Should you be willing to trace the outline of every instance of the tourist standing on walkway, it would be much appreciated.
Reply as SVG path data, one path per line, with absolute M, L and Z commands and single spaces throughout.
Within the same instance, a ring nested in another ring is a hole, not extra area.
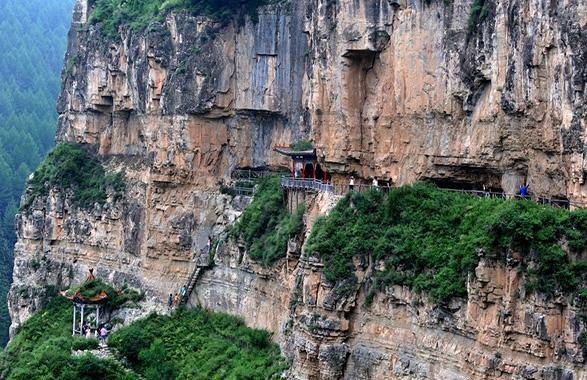
M 168 310 L 171 310 L 173 305 L 173 296 L 170 292 L 168 299 Z
M 182 286 L 180 290 L 180 295 L 182 299 L 184 298 L 186 294 L 186 290 L 185 286 Z
M 350 177 L 349 186 L 349 191 L 353 191 L 354 187 L 354 177 L 352 176 Z
M 108 337 L 108 331 L 105 326 L 102 326 L 100 329 L 100 335 L 99 333 L 101 343 L 103 346 L 106 345 L 107 335 Z
M 176 307 L 179 305 L 180 297 L 179 299 L 179 295 L 176 291 L 173 301 L 173 306 Z
M 374 177 L 372 181 L 372 186 L 376 189 L 378 189 L 378 181 L 376 177 Z
M 482 187 L 483 189 L 483 193 L 484 197 L 488 197 L 487 188 L 487 187 L 484 183 Z

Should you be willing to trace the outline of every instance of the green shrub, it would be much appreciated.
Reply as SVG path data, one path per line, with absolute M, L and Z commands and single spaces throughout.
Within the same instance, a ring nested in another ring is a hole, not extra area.
M 135 370 L 149 379 L 267 379 L 277 377 L 286 368 L 284 359 L 280 356 L 278 347 L 271 343 L 268 332 L 247 328 L 241 320 L 227 315 L 211 313 L 202 309 L 187 310 L 181 309 L 170 316 L 152 315 L 112 334 L 109 340 L 109 345 L 115 347 L 131 364 Z
M 90 354 L 83 354 L 85 355 L 73 358 L 72 362 L 71 369 L 67 374 L 59 378 L 65 380 L 76 380 L 80 379 L 95 380 L 137 380 L 140 378 L 132 373 L 128 372 L 119 364 L 110 359 L 102 359 Z
M 266 266 L 270 265 L 280 258 L 285 256 L 289 237 L 298 234 L 302 231 L 304 208 L 300 207 L 293 215 L 289 214 L 284 202 L 284 196 L 279 177 L 270 177 L 265 179 L 261 182 L 252 202 L 245 210 L 231 232 L 233 238 L 242 239 L 250 257 Z
M 124 175 L 120 173 L 112 174 L 106 174 L 98 159 L 77 145 L 66 143 L 61 143 L 50 152 L 34 173 L 32 178 L 28 183 L 29 187 L 26 200 L 21 209 L 27 210 L 34 200 L 41 196 L 47 196 L 53 187 L 61 191 L 73 191 L 73 201 L 78 205 L 85 208 L 91 207 L 96 203 L 102 203 L 106 202 L 108 191 L 112 194 L 115 200 L 122 198 L 125 187 Z
M 90 0 L 91 11 L 88 23 L 101 25 L 101 33 L 108 38 L 117 38 L 119 27 L 126 26 L 135 31 L 142 30 L 155 21 L 161 21 L 166 14 L 172 10 L 188 12 L 195 15 L 204 15 L 221 22 L 226 23 L 240 13 L 243 12 L 249 15 L 253 21 L 257 21 L 257 7 L 264 5 L 281 1 L 278 0 L 160 0 L 126 1 L 122 0 Z
M 79 337 L 73 337 L 71 345 L 71 349 L 75 351 L 88 350 L 93 350 L 99 348 L 99 343 L 98 339 L 93 338 Z
M 362 193 L 352 192 L 342 199 L 329 215 L 316 221 L 306 245 L 306 252 L 319 256 L 325 264 L 324 275 L 327 281 L 334 284 L 350 279 L 356 279 L 351 258 L 362 255 L 371 255 L 374 262 L 384 261 L 386 270 L 375 273 L 373 292 L 393 284 L 406 285 L 418 291 L 428 293 L 435 302 L 444 303 L 452 297 L 466 296 L 466 277 L 473 272 L 479 261 L 478 249 L 484 251 L 486 255 L 504 259 L 504 253 L 510 248 L 522 254 L 526 263 L 533 263 L 526 273 L 528 290 L 549 294 L 555 291 L 561 291 L 568 294 L 577 290 L 580 284 L 586 282 L 585 260 L 571 260 L 562 243 L 566 241 L 570 251 L 580 255 L 584 250 L 587 231 L 586 210 L 572 212 L 530 202 L 483 198 L 439 190 L 430 185 L 418 184 L 393 190 L 386 198 L 378 190 Z M 372 292 L 366 301 L 372 300 Z
M 307 140 L 299 140 L 294 144 L 293 149 L 296 151 L 300 151 L 313 150 L 314 148 L 313 143 Z
M 0 355 L 0 378 L 10 380 L 51 379 L 100 379 L 123 380 L 138 379 L 135 375 L 128 373 L 118 364 L 110 360 L 99 359 L 89 354 L 78 357 L 71 356 L 71 350 L 92 349 L 97 347 L 96 339 L 75 338 L 71 336 L 71 302 L 61 297 L 54 299 L 42 310 L 33 315 L 17 332 L 15 336 L 5 350 Z
M 147 349 L 140 351 L 139 357 L 140 363 L 149 363 L 145 366 L 144 373 L 146 380 L 171 380 L 176 379 L 178 371 L 177 367 L 170 357 L 161 339 L 155 339 Z M 152 363 L 159 363 L 156 365 L 152 365 Z

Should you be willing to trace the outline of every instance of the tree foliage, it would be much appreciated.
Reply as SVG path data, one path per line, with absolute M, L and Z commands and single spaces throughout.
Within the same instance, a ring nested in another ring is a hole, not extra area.
M 6 295 L 12 276 L 12 252 L 15 241 L 14 218 L 23 189 L 25 180 L 53 144 L 57 115 L 55 109 L 60 83 L 60 75 L 66 44 L 66 37 L 72 10 L 73 0 L 29 0 L 25 1 L 0 1 L 0 79 L 2 83 L 0 87 L 0 346 L 7 342 L 9 319 L 6 304 Z
M 88 379 L 131 380 L 139 379 L 133 374 L 129 373 L 117 363 L 111 360 L 100 359 L 90 354 L 74 357 L 70 351 L 79 349 L 96 348 L 96 340 L 71 337 L 71 302 L 59 296 L 49 303 L 47 307 L 34 315 L 21 327 L 14 338 L 0 357 L 0 378 L 10 380 L 51 379 L 61 379 L 65 380 Z
M 227 315 L 213 313 L 199 308 L 192 310 L 180 309 L 171 316 L 152 315 L 114 333 L 108 343 L 114 347 L 125 357 L 135 370 L 149 380 L 153 379 L 265 379 L 278 378 L 286 367 L 284 358 L 280 354 L 278 347 L 270 341 L 270 335 L 266 331 L 247 328 L 241 320 Z
M 109 39 L 117 38 L 120 26 L 126 26 L 135 31 L 143 29 L 154 21 L 161 21 L 165 14 L 172 10 L 184 11 L 197 15 L 205 15 L 223 23 L 227 22 L 236 15 L 246 13 L 256 20 L 256 10 L 259 6 L 280 1 L 281 0 L 129 0 L 90 0 L 91 10 L 89 23 L 94 24 L 99 24 L 103 35 Z
M 294 214 L 289 214 L 284 202 L 284 194 L 280 184 L 280 178 L 275 176 L 263 180 L 254 196 L 252 203 L 247 207 L 231 232 L 233 238 L 242 239 L 250 257 L 266 266 L 270 265 L 280 258 L 286 255 L 288 237 L 298 235 L 303 227 L 303 216 L 304 210 L 303 206 L 299 207 Z
M 80 206 L 86 208 L 92 207 L 96 203 L 104 203 L 107 199 L 108 194 L 112 195 L 115 200 L 121 198 L 125 187 L 124 177 L 122 173 L 107 174 L 97 157 L 77 145 L 69 143 L 59 143 L 47 156 L 33 174 L 28 183 L 29 187 L 22 209 L 26 210 L 36 198 L 48 195 L 49 191 L 54 188 L 64 192 L 72 192 L 73 200 Z
M 587 283 L 587 263 L 585 256 L 587 229 L 587 210 L 569 211 L 531 202 L 483 198 L 438 190 L 431 185 L 417 184 L 394 190 L 387 196 L 377 191 L 362 193 L 352 192 L 342 199 L 332 212 L 315 223 L 306 246 L 306 251 L 324 260 L 324 278 L 334 284 L 356 278 L 351 258 L 358 256 L 371 257 L 374 263 L 384 262 L 384 269 L 375 274 L 375 291 L 390 285 L 400 284 L 428 294 L 438 303 L 445 303 L 452 297 L 466 296 L 467 275 L 473 274 L 481 252 L 497 259 L 505 259 L 508 251 L 519 253 L 526 268 L 526 286 L 528 290 L 549 294 L 560 292 L 567 294 L 577 291 Z

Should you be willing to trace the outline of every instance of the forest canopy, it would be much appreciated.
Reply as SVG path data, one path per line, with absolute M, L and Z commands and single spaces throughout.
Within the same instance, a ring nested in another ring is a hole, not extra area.
M 37 166 L 48 150 L 53 146 L 55 130 L 57 120 L 56 103 L 60 85 L 60 76 L 66 44 L 67 32 L 72 12 L 73 0 L 28 0 L 26 1 L 0 1 L 0 8 L 0 79 L 2 83 L 0 90 L 0 345 L 6 344 L 9 322 L 6 295 L 12 276 L 12 252 L 15 241 L 14 218 L 26 178 Z

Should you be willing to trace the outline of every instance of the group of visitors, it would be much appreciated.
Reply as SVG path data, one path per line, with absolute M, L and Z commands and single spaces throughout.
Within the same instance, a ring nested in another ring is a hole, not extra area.
M 88 324 L 84 324 L 81 329 L 81 336 L 89 339 L 93 337 L 99 339 L 101 346 L 105 346 L 109 332 L 110 328 L 109 324 L 102 324 L 92 331 L 92 329 Z
M 181 300 L 185 297 L 187 291 L 185 287 L 186 286 L 182 286 L 180 290 L 174 294 L 172 293 L 169 294 L 167 303 L 168 307 L 169 312 L 170 311 L 177 308 L 180 304 Z

